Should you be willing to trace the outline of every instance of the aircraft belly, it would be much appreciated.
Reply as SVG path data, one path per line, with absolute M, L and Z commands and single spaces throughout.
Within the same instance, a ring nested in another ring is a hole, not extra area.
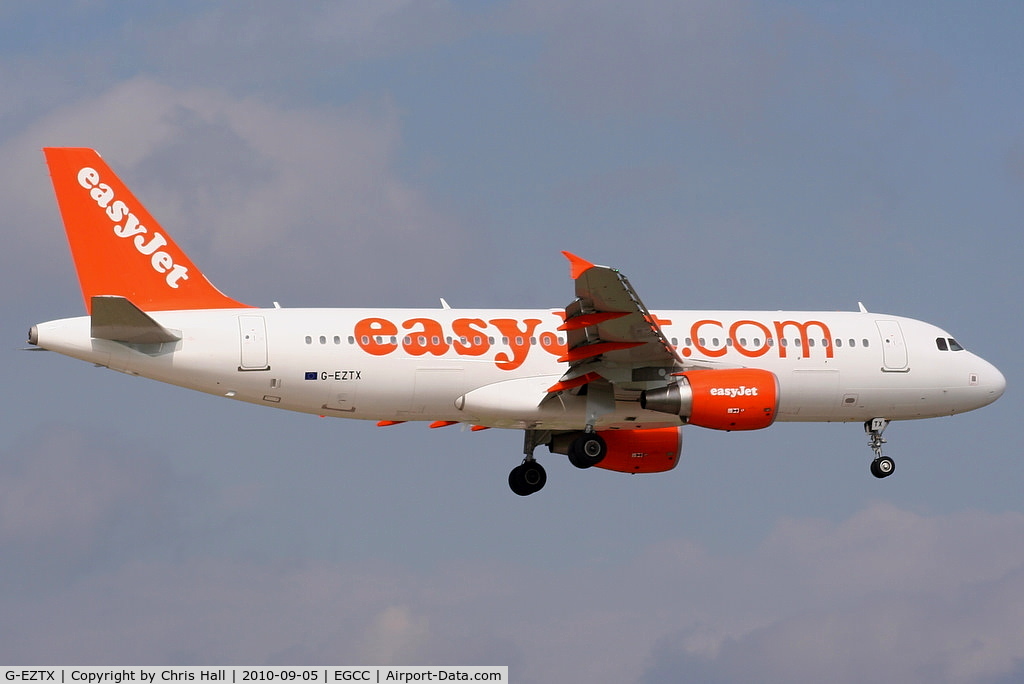
M 548 398 L 546 390 L 562 376 L 558 375 L 543 375 L 497 382 L 475 389 L 458 398 L 456 403 L 461 421 L 499 427 L 566 430 L 582 430 L 587 421 L 587 397 L 563 393 Z M 677 416 L 640 409 L 638 402 L 616 401 L 612 411 L 599 417 L 594 427 L 609 429 L 619 428 L 632 429 L 679 426 L 682 422 Z

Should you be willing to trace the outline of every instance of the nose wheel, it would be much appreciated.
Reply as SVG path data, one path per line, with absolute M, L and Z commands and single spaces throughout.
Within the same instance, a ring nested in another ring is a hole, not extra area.
M 887 477 L 894 472 L 895 464 L 893 459 L 882 454 L 882 445 L 887 443 L 882 434 L 890 422 L 887 418 L 874 418 L 864 423 L 865 432 L 869 435 L 869 446 L 875 454 L 875 458 L 872 462 L 870 468 L 872 475 L 879 479 Z

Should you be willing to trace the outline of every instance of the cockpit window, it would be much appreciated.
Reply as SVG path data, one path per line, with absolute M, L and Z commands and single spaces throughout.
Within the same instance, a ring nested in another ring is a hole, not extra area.
M 941 351 L 963 351 L 964 348 L 952 338 L 941 338 L 936 338 L 936 342 L 937 348 Z

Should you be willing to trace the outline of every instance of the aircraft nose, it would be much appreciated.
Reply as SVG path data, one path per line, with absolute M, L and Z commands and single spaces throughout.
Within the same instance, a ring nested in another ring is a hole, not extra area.
M 993 365 L 985 360 L 979 380 L 981 385 L 986 391 L 987 404 L 995 401 L 1001 397 L 1005 391 L 1006 387 L 1006 380 L 1004 375 Z
M 992 366 L 992 370 L 993 376 L 992 381 L 993 401 L 1002 396 L 1006 388 L 1006 380 L 1003 374 L 994 366 Z

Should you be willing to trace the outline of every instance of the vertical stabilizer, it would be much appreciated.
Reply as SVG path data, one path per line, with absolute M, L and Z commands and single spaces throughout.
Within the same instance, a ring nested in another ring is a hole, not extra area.
M 246 306 L 222 293 L 213 286 L 94 150 L 85 148 L 44 148 L 45 154 L 87 310 L 91 313 L 93 296 L 122 296 L 144 311 L 226 308 L 241 308 Z

